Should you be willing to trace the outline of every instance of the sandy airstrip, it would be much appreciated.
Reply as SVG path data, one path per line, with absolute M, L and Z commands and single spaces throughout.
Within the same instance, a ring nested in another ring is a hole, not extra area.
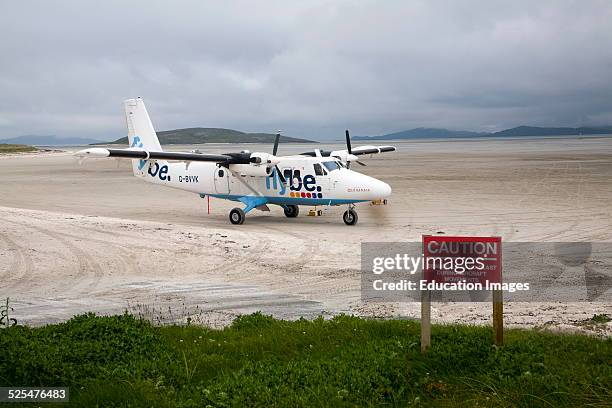
M 14 314 L 22 323 L 37 324 L 60 321 L 82 312 L 119 313 L 126 309 L 162 321 L 180 320 L 191 314 L 195 320 L 215 326 L 229 322 L 235 315 L 260 310 L 285 319 L 342 313 L 381 317 L 418 317 L 420 307 L 414 303 L 363 303 L 360 298 L 360 242 L 419 241 L 423 234 L 472 235 L 501 235 L 504 241 L 562 242 L 581 241 L 612 242 L 612 138 L 397 142 L 398 152 L 367 160 L 368 166 L 355 169 L 390 183 L 394 193 L 386 207 L 358 206 L 359 225 L 347 228 L 340 219 L 345 207 L 330 208 L 320 217 L 285 218 L 278 207 L 268 213 L 252 212 L 243 226 L 231 226 L 226 215 L 236 204 L 212 198 L 212 214 L 206 214 L 206 201 L 196 195 L 142 183 L 131 175 L 130 163 L 100 160 L 79 165 L 69 152 L 0 157 L 0 297 L 13 299 Z M 514 326 L 544 326 L 570 330 L 589 330 L 579 323 L 599 313 L 611 313 L 612 302 L 580 303 L 524 303 L 506 304 L 505 323 Z M 433 318 L 439 322 L 487 323 L 490 319 L 490 305 L 473 303 L 434 304 Z M 217 145 L 199 147 L 210 152 L 235 151 L 241 147 Z M 290 154 L 312 148 L 285 144 L 279 153 Z M 269 151 L 271 146 L 247 146 L 252 151 Z

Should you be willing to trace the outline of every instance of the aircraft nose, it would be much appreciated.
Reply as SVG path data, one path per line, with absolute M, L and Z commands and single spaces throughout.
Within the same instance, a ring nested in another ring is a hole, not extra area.
M 381 181 L 377 181 L 377 182 L 372 190 L 372 191 L 377 199 L 380 198 L 385 198 L 390 196 L 392 192 L 392 190 L 390 186 L 386 183 Z

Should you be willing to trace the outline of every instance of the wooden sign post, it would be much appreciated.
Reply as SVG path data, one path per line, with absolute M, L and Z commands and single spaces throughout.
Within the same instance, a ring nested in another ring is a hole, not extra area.
M 495 345 L 499 346 L 503 345 L 503 292 L 500 290 L 492 290 L 493 302 L 493 325 L 495 340 Z
M 426 283 L 449 285 L 456 284 L 460 282 L 477 286 L 482 290 L 489 284 L 502 284 L 502 268 L 501 237 L 470 237 L 448 236 L 423 236 L 423 278 Z M 431 290 L 421 290 L 421 351 L 425 352 L 431 345 Z M 496 345 L 503 345 L 503 294 L 501 289 L 492 289 L 494 341 Z M 470 268 L 466 265 L 467 259 L 471 259 Z M 455 262 L 459 260 L 463 261 L 461 263 Z
M 421 350 L 424 354 L 431 345 L 431 293 L 428 291 L 421 291 Z

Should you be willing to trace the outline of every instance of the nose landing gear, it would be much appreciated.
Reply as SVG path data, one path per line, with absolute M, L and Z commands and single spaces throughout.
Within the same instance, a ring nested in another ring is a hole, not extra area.
M 355 210 L 354 209 L 354 205 L 350 205 L 347 211 L 344 212 L 343 216 L 343 220 L 346 225 L 353 225 L 357 224 L 358 220 L 358 216 Z

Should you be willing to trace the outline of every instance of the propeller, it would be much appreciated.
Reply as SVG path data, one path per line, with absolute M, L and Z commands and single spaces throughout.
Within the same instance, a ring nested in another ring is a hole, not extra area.
M 352 150 L 350 136 L 348 128 L 345 132 L 346 142 L 348 154 L 350 155 L 352 154 Z M 350 167 L 350 161 L 347 160 L 346 165 L 347 169 L 351 168 Z
M 277 130 L 272 153 L 273 157 L 277 155 L 280 139 L 281 134 L 281 130 Z M 273 166 L 276 170 L 279 177 L 279 178 L 283 184 L 286 184 L 286 179 L 285 179 L 277 165 Z
M 279 177 L 279 178 L 283 184 L 287 184 L 285 183 L 287 182 L 285 178 L 280 170 L 277 165 L 275 165 L 275 169 Z
M 346 131 L 345 129 L 346 142 L 348 155 L 352 155 L 352 148 L 350 136 L 348 128 Z M 348 170 L 350 167 L 350 163 L 352 163 L 348 160 L 347 159 L 346 166 Z M 355 161 L 362 166 L 366 166 L 366 164 L 357 160 Z
M 278 130 L 276 135 L 273 148 L 272 155 L 276 156 L 278 149 L 280 138 L 281 134 L 280 136 L 281 131 L 279 130 Z
M 346 140 L 347 150 L 349 154 L 353 154 L 352 153 L 351 143 L 350 136 L 348 128 L 345 132 Z

